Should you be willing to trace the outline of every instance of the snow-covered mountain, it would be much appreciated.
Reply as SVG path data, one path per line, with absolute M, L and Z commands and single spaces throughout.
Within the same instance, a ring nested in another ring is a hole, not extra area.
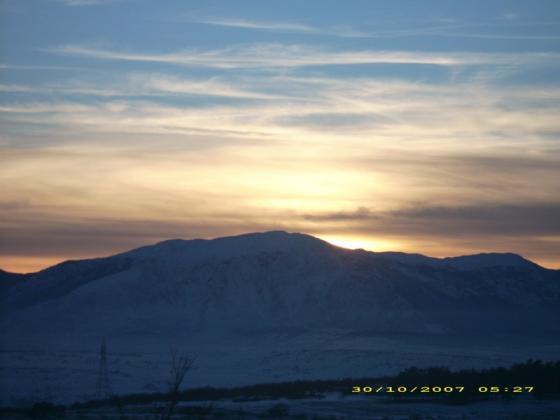
M 2 330 L 6 333 L 29 333 L 164 334 L 191 331 L 239 332 L 292 328 L 308 330 L 330 328 L 384 332 L 457 333 L 492 331 L 526 331 L 547 333 L 560 330 L 560 271 L 545 269 L 515 254 L 487 254 L 439 259 L 410 254 L 341 249 L 309 235 L 276 231 L 208 240 L 171 240 L 105 258 L 65 262 L 37 273 L 14 277 L 2 272 Z
M 189 373 L 188 386 L 228 386 L 287 380 L 371 376 L 395 373 L 407 367 L 443 365 L 458 368 L 485 367 L 509 364 L 529 358 L 556 359 L 560 353 L 560 271 L 545 269 L 514 254 L 488 254 L 442 259 L 399 253 L 380 253 L 342 249 L 307 235 L 278 232 L 267 232 L 210 240 L 171 240 L 105 258 L 65 262 L 37 273 L 19 276 L 0 271 L 0 404 L 12 406 L 42 400 L 69 402 L 94 397 L 101 337 L 107 336 L 109 372 L 114 393 L 165 391 L 170 348 L 196 356 L 195 368 Z

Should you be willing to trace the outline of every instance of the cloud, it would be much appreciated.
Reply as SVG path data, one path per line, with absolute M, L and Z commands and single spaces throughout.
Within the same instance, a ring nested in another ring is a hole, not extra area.
M 118 1 L 123 1 L 121 0 L 59 0 L 57 1 L 61 2 L 67 6 L 88 6 L 99 5 L 117 2 Z
M 560 153 L 528 154 L 526 149 L 509 150 L 509 155 L 431 155 L 417 148 L 415 152 L 375 149 L 366 152 L 357 143 L 329 151 L 325 144 L 254 143 L 204 150 L 209 140 L 193 139 L 198 146 L 190 150 L 181 136 L 169 138 L 159 135 L 155 149 L 153 139 L 121 138 L 118 145 L 113 144 L 109 135 L 107 143 L 73 140 L 73 146 L 2 149 L 3 193 L 0 208 L 0 231 L 2 255 L 65 258 L 91 257 L 108 254 L 174 237 L 210 237 L 253 231 L 283 229 L 344 238 L 361 235 L 395 244 L 389 249 L 427 253 L 440 256 L 485 251 L 511 251 L 552 263 L 560 250 L 560 227 L 557 219 L 560 203 L 554 201 L 560 161 Z
M 90 82 L 79 82 L 53 83 L 40 86 L 0 84 L 0 92 L 54 95 L 60 96 L 65 95 L 73 95 L 109 97 L 190 96 L 212 96 L 225 98 L 275 100 L 285 98 L 287 95 L 263 93 L 251 88 L 247 82 L 239 81 L 235 83 L 229 83 L 218 78 L 181 78 L 170 75 L 154 73 L 147 74 L 133 73 L 121 78 L 112 77 L 110 81 L 104 82 L 101 89 L 98 81 Z
M 427 235 L 431 237 L 450 236 L 468 237 L 473 236 L 479 237 L 483 236 L 502 237 L 525 235 L 532 236 L 560 236 L 560 221 L 557 216 L 560 211 L 560 203 L 556 202 L 551 203 L 482 205 L 448 206 L 436 206 L 423 204 L 411 205 L 401 209 L 386 211 L 375 211 L 365 207 L 360 207 L 353 211 L 345 211 L 302 215 L 303 219 L 318 223 L 353 223 L 351 230 L 359 229 L 362 234 L 367 232 L 377 234 L 417 237 Z
M 378 215 L 373 212 L 368 208 L 362 206 L 353 211 L 343 211 L 320 214 L 304 214 L 303 217 L 304 219 L 309 220 L 313 222 L 330 222 L 351 221 L 351 222 L 367 220 L 376 220 L 380 219 L 380 215 Z
M 321 35 L 351 38 L 364 38 L 373 37 L 376 35 L 354 29 L 352 27 L 339 25 L 340 26 L 322 28 L 317 26 L 295 22 L 278 22 L 249 20 L 245 19 L 223 18 L 199 18 L 186 16 L 189 22 L 231 28 L 263 31 L 315 35 Z
M 262 22 L 243 19 L 217 19 L 205 18 L 207 19 L 200 18 L 198 19 L 195 18 L 191 19 L 187 19 L 191 22 L 217 26 L 248 29 L 271 31 L 303 33 L 315 33 L 322 32 L 318 28 L 308 25 L 299 23 L 279 22 Z
M 137 220 L 110 218 L 73 218 L 69 220 L 59 220 L 51 218 L 40 223 L 29 219 L 19 218 L 18 222 L 23 223 L 25 219 L 30 224 L 27 229 L 13 227 L 2 229 L 2 241 L 0 241 L 0 255 L 18 255 L 50 257 L 73 258 L 96 257 L 124 251 L 137 247 L 173 238 L 193 239 L 238 234 L 253 231 L 269 230 L 273 225 L 263 226 L 258 223 L 243 222 L 235 223 L 228 221 L 208 221 L 204 224 L 199 222 L 166 222 L 154 219 Z
M 560 225 L 556 216 L 560 210 L 560 203 L 546 203 L 451 207 L 422 205 L 386 212 L 377 212 L 364 207 L 352 211 L 308 215 L 273 213 L 240 213 L 236 211 L 207 213 L 204 217 L 162 221 L 159 217 L 142 219 L 110 217 L 93 217 L 85 215 L 61 215 L 45 213 L 44 208 L 18 205 L 19 212 L 11 212 L 3 222 L 0 254 L 14 256 L 76 258 L 95 257 L 114 253 L 172 238 L 209 238 L 255 231 L 282 229 L 343 237 L 358 235 L 389 240 L 405 244 L 404 248 L 391 250 L 417 251 L 438 256 L 444 256 L 493 251 L 510 251 L 552 263 L 560 250 Z
M 136 74 L 128 76 L 128 82 L 131 87 L 130 91 L 135 92 L 141 92 L 149 94 L 184 95 L 197 95 L 249 99 L 261 99 L 265 100 L 280 99 L 286 96 L 278 94 L 269 94 L 261 92 L 251 88 L 241 81 L 236 81 L 236 83 L 228 83 L 218 78 L 202 79 L 190 79 L 182 78 L 161 74 L 152 74 L 148 75 Z
M 17 70 L 26 70 L 42 72 L 43 71 L 52 71 L 57 72 L 61 70 L 65 71 L 88 72 L 99 72 L 99 70 L 93 69 L 90 67 L 61 66 L 41 65 L 30 65 L 8 64 L 0 64 L 0 69 Z
M 489 252 L 515 252 L 549 266 L 558 266 L 557 258 L 560 252 L 560 222 L 557 216 L 560 211 L 560 202 L 543 203 L 518 203 L 491 205 L 444 206 L 420 204 L 391 211 L 375 211 L 363 206 L 353 211 L 310 214 L 301 215 L 304 219 L 314 224 L 309 230 L 334 236 L 370 238 L 375 243 L 376 238 L 387 241 L 404 244 L 400 250 L 421 252 L 428 255 L 445 256 Z
M 31 93 L 35 91 L 33 87 L 29 86 L 21 85 L 10 85 L 0 84 L 0 92 L 20 93 L 24 92 L 25 93 Z
M 437 52 L 387 51 L 331 51 L 303 45 L 268 44 L 258 44 L 250 46 L 233 47 L 220 50 L 196 51 L 181 51 L 161 54 L 132 53 L 74 45 L 67 45 L 48 49 L 47 51 L 56 54 L 87 57 L 104 60 L 153 62 L 165 64 L 208 67 L 222 69 L 257 68 L 282 68 L 316 66 L 374 64 L 409 64 L 413 65 L 424 64 L 440 66 L 518 65 L 520 63 L 533 62 L 541 60 L 558 60 L 560 55 L 552 52 L 532 53 L 503 53 Z
M 215 18 L 193 17 L 187 16 L 187 22 L 230 28 L 244 29 L 248 30 L 287 33 L 306 35 L 317 35 L 347 38 L 367 38 L 372 39 L 426 37 L 449 37 L 512 40 L 516 39 L 533 40 L 559 40 L 560 36 L 547 34 L 546 35 L 522 34 L 517 31 L 513 33 L 506 33 L 478 32 L 478 29 L 483 28 L 495 29 L 495 24 L 474 23 L 459 23 L 454 20 L 440 19 L 433 20 L 438 24 L 419 25 L 415 22 L 408 25 L 404 24 L 399 25 L 399 29 L 388 28 L 372 30 L 358 29 L 348 25 L 342 25 L 321 27 L 297 22 L 284 22 L 262 21 L 234 18 Z M 517 15 L 513 13 L 504 13 L 500 19 L 506 21 L 510 24 L 517 19 Z
M 488 39 L 507 40 L 560 40 L 560 35 L 543 35 L 521 34 L 501 34 L 483 33 L 451 32 L 447 32 L 449 33 L 433 34 L 447 37 L 470 38 Z
M 560 211 L 560 203 L 554 202 L 550 203 L 519 203 L 495 205 L 474 205 L 458 207 L 428 206 L 413 207 L 392 212 L 391 217 L 401 221 L 401 225 L 414 225 L 417 231 L 428 232 L 434 235 L 461 235 L 465 236 L 476 235 L 509 236 L 513 235 L 546 236 L 560 236 L 560 220 L 557 216 Z
M 95 79 L 37 86 L 3 85 L 0 89 L 21 95 L 0 105 L 0 116 L 7 133 L 23 135 L 42 124 L 42 144 L 65 133 L 123 135 L 127 133 L 142 135 L 195 135 L 222 136 L 224 141 L 258 139 L 278 142 L 321 143 L 334 149 L 343 144 L 352 144 L 366 156 L 371 156 L 371 150 L 384 150 L 390 145 L 395 148 L 422 147 L 423 153 L 415 158 L 417 163 L 426 152 L 434 155 L 434 160 L 447 151 L 466 153 L 477 144 L 486 148 L 488 156 L 504 146 L 523 148 L 531 138 L 531 149 L 538 151 L 560 129 L 557 118 L 560 93 L 556 88 L 504 87 L 472 84 L 468 81 L 451 85 L 443 85 L 363 78 L 350 78 L 259 75 L 231 75 L 207 79 L 184 78 L 176 75 L 132 73 L 103 82 Z M 192 95 L 207 96 L 203 104 L 191 100 Z M 401 168 L 404 163 L 400 160 L 394 169 L 385 167 L 388 172 Z M 36 91 L 30 101 L 26 95 Z M 455 167 L 465 162 L 454 162 Z M 84 95 L 93 96 L 84 101 Z M 425 167 L 432 170 L 431 162 Z
M 514 20 L 518 19 L 519 15 L 518 14 L 514 12 L 509 11 L 504 13 L 499 17 L 499 19 L 508 20 Z

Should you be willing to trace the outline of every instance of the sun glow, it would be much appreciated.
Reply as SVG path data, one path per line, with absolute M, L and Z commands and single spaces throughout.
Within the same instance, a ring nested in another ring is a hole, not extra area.
M 55 257 L 39 257 L 13 256 L 9 255 L 0 257 L 0 268 L 9 272 L 16 273 L 30 273 L 38 271 L 59 263 L 68 259 L 67 256 Z
M 345 236 L 343 237 L 327 235 L 313 235 L 336 246 L 349 249 L 362 249 L 372 251 L 393 251 L 402 249 L 403 245 L 397 241 L 385 240 L 377 238 L 373 239 L 365 237 L 353 236 Z

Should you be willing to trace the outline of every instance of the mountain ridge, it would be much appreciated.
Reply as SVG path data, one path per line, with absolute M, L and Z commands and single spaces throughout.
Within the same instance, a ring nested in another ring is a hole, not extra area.
M 560 270 L 544 267 L 518 254 L 509 252 L 485 252 L 473 254 L 443 257 L 433 257 L 418 253 L 408 253 L 396 251 L 373 251 L 360 248 L 351 249 L 338 246 L 311 235 L 297 232 L 289 232 L 281 230 L 247 233 L 233 236 L 219 237 L 208 239 L 199 238 L 191 239 L 173 238 L 138 247 L 104 257 L 98 257 L 66 260 L 35 272 L 23 273 L 10 272 L 0 268 L 0 282 L 5 278 L 26 277 L 32 276 L 63 265 L 82 262 L 97 261 L 109 258 L 139 254 L 152 250 L 161 249 L 168 251 L 172 248 L 178 246 L 188 247 L 197 244 L 206 244 L 247 239 L 272 238 L 290 237 L 314 241 L 323 245 L 352 252 L 363 252 L 396 260 L 407 258 L 411 261 L 428 264 L 447 264 L 458 267 L 465 265 L 457 262 L 479 259 L 487 264 L 504 265 L 530 264 L 546 270 L 556 271 Z
M 146 330 L 172 330 L 172 326 L 188 330 L 256 328 L 370 328 L 387 331 L 457 331 L 498 328 L 553 328 L 560 303 L 560 272 L 543 268 L 517 255 L 494 253 L 443 259 L 400 253 L 381 253 L 340 248 L 309 235 L 274 231 L 206 240 L 169 240 L 103 258 L 65 262 L 28 276 L 2 293 L 0 325 L 9 330 L 15 326 L 21 331 L 51 330 L 55 332 L 68 330 L 67 314 L 82 320 L 84 330 L 133 330 L 139 324 Z M 48 320 L 46 327 L 37 327 L 36 319 Z

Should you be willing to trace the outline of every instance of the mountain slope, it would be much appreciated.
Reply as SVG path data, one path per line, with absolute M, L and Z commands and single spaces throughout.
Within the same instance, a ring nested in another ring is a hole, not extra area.
M 487 254 L 441 259 L 398 253 L 376 253 L 338 248 L 310 236 L 283 232 L 268 232 L 211 240 L 170 240 L 106 258 L 67 262 L 30 275 L 4 291 L 2 301 L 2 329 L 8 333 L 24 333 L 175 334 L 179 331 L 253 331 L 278 328 L 365 330 L 390 332 L 459 333 L 483 331 L 557 331 L 560 302 L 560 272 L 543 268 L 514 254 Z

